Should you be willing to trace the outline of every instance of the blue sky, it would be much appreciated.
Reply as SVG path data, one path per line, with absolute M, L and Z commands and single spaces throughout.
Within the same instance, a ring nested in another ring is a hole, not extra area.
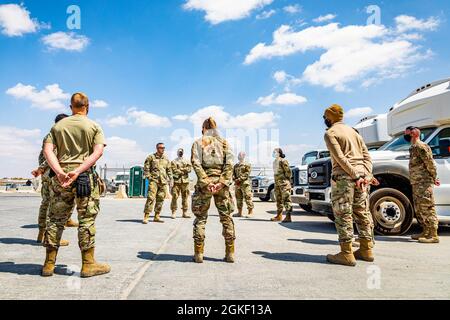
M 165 141 L 170 152 L 178 146 L 189 147 L 200 120 L 209 114 L 218 118 L 227 129 L 257 129 L 258 143 L 251 145 L 231 136 L 237 149 L 245 149 L 249 154 L 279 145 L 285 148 L 292 163 L 298 162 L 303 152 L 323 146 L 323 109 L 332 103 L 339 103 L 354 116 L 346 119 L 352 125 L 365 115 L 387 112 L 388 108 L 422 84 L 449 76 L 450 56 L 448 15 L 450 7 L 449 1 L 359 1 L 219 0 L 211 6 L 211 0 L 123 1 L 75 1 L 30 0 L 26 1 L 0 1 L 0 176 L 27 176 L 35 165 L 42 138 L 51 126 L 53 117 L 62 111 L 69 112 L 67 95 L 81 90 L 100 106 L 91 108 L 90 117 L 102 124 L 109 143 L 109 149 L 99 164 L 126 166 L 143 162 L 145 155 L 154 151 L 155 142 Z M 81 10 L 81 30 L 68 30 L 66 22 L 69 16 L 66 12 L 69 5 L 78 5 Z M 381 25 L 368 27 L 366 7 L 377 4 L 381 11 Z M 253 162 L 267 163 L 268 159 L 260 153 Z M 265 129 L 270 132 L 266 142 L 260 135 Z M 26 13 L 18 19 L 10 19 L 19 12 Z M 278 29 L 279 43 L 273 35 Z M 50 91 L 45 88 L 56 84 Z

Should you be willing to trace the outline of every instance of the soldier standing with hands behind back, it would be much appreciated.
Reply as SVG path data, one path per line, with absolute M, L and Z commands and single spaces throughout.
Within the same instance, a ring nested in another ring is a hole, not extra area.
M 151 212 L 154 208 L 155 213 L 154 222 L 162 223 L 165 222 L 160 219 L 163 204 L 166 197 L 167 187 L 172 181 L 171 163 L 165 154 L 165 145 L 162 143 L 158 143 L 156 147 L 156 153 L 153 154 L 147 157 L 144 166 L 144 177 L 149 179 L 149 187 L 146 204 L 145 203 L 143 224 L 147 224 Z
M 411 143 L 409 168 L 413 194 L 413 198 L 415 209 L 416 217 L 419 223 L 424 228 L 421 234 L 411 236 L 413 240 L 417 240 L 421 243 L 439 243 L 438 230 L 438 220 L 435 208 L 433 190 L 433 186 L 440 186 L 440 182 L 437 176 L 437 171 L 431 148 L 420 139 L 420 130 L 415 127 L 408 127 L 405 132 L 405 140 Z
M 177 205 L 177 201 L 181 193 L 182 203 L 182 212 L 183 210 L 182 218 L 190 218 L 187 212 L 188 210 L 188 199 L 190 191 L 189 188 L 189 174 L 192 170 L 192 165 L 188 161 L 183 158 L 184 150 L 180 148 L 177 152 L 178 158 L 172 161 L 171 166 L 173 178 L 173 184 L 171 192 L 172 198 L 171 204 L 172 218 L 175 219 L 176 215 Z
M 325 111 L 324 117 L 325 123 L 328 128 L 324 138 L 331 155 L 332 167 L 332 203 L 341 250 L 337 255 L 327 255 L 327 261 L 331 263 L 355 267 L 357 259 L 373 262 L 374 258 L 372 251 L 373 243 L 373 233 L 369 207 L 369 195 L 368 188 L 373 179 L 372 172 L 372 162 L 367 148 L 361 136 L 352 128 L 343 123 L 344 111 L 340 105 L 333 105 Z M 357 223 L 360 243 L 360 248 L 353 254 L 352 243 L 354 233 L 353 226 L 354 221 Z
M 235 183 L 235 193 L 237 204 L 238 209 L 238 213 L 235 217 L 242 217 L 243 207 L 243 203 L 245 199 L 248 211 L 248 217 L 251 217 L 253 214 L 253 208 L 254 208 L 250 177 L 251 169 L 251 165 L 244 160 L 246 156 L 245 152 L 240 152 L 238 156 L 239 162 L 234 166 L 233 171 L 233 179 Z
M 78 232 L 79 245 L 82 257 L 81 277 L 90 277 L 108 273 L 111 269 L 109 265 L 97 263 L 94 258 L 95 240 L 96 229 L 95 220 L 99 212 L 100 192 L 101 182 L 94 168 L 95 164 L 103 154 L 105 143 L 103 131 L 98 124 L 87 118 L 89 110 L 89 101 L 87 96 L 82 93 L 75 93 L 71 99 L 72 116 L 64 119 L 57 123 L 51 130 L 45 141 L 44 154 L 47 161 L 54 174 L 51 179 L 52 198 L 50 204 L 48 221 L 45 236 L 46 258 L 42 271 L 42 276 L 53 276 L 56 258 L 65 224 L 69 218 L 75 203 L 77 208 L 79 225 Z M 53 152 L 56 147 L 56 154 Z

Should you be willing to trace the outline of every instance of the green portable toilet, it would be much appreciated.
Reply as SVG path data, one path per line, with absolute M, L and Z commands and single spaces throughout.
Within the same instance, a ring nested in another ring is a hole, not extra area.
M 145 180 L 143 176 L 143 167 L 137 166 L 136 167 L 132 167 L 130 170 L 130 180 L 128 194 L 129 197 L 144 197 L 145 187 Z

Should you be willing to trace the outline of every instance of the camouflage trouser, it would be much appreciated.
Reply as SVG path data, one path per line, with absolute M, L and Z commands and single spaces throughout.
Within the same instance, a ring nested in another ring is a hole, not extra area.
M 291 193 L 291 191 L 292 187 L 289 181 L 282 181 L 284 182 L 275 183 L 275 196 L 276 200 L 277 210 L 278 213 L 282 213 L 284 208 L 287 212 L 292 210 Z
M 417 219 L 421 226 L 426 227 L 437 230 L 438 228 L 438 220 L 435 208 L 433 185 L 429 184 L 419 185 L 417 184 L 412 186 L 414 206 Z
M 144 213 L 146 214 L 150 214 L 153 210 L 154 208 L 155 214 L 159 214 L 161 213 L 163 204 L 166 197 L 166 191 L 167 185 L 165 184 L 158 184 L 157 182 L 151 181 L 150 180 L 146 204 L 145 203 Z
M 42 199 L 39 210 L 38 220 L 38 224 L 40 229 L 45 229 L 46 225 L 47 215 L 50 203 L 50 183 L 51 179 L 46 175 L 43 175 L 42 178 L 41 195 Z
M 251 187 L 249 183 L 243 183 L 238 186 L 236 184 L 235 189 L 235 193 L 237 205 L 238 210 L 243 208 L 243 204 L 244 198 L 248 209 L 252 209 L 254 208 L 253 199 L 253 195 Z
M 78 232 L 79 246 L 82 251 L 95 247 L 95 237 L 96 231 L 95 224 L 95 220 L 100 209 L 99 204 L 100 200 L 99 187 L 97 183 L 94 184 L 94 176 L 90 173 L 91 187 L 91 196 L 80 198 L 76 196 L 76 187 L 73 185 L 66 189 L 62 187 L 56 177 L 51 178 L 51 188 L 52 196 L 49 209 L 45 239 L 45 246 L 50 247 L 57 248 L 61 239 L 65 224 L 70 217 L 74 206 L 77 208 L 79 225 Z M 74 170 L 73 166 L 63 169 L 67 172 Z
M 331 195 L 336 227 L 340 243 L 341 242 L 348 242 L 352 241 L 354 235 L 353 222 L 357 223 L 357 229 L 359 234 L 359 238 L 364 239 L 373 240 L 373 220 L 369 208 L 369 197 L 368 188 L 362 190 L 356 187 L 356 182 L 348 176 L 338 176 L 332 183 L 332 190 Z
M 223 227 L 222 235 L 224 236 L 226 242 L 232 242 L 235 238 L 235 232 L 234 223 L 231 214 L 231 208 L 229 188 L 225 187 L 218 193 L 213 195 L 207 190 L 197 185 L 194 193 L 192 197 L 192 210 L 196 218 L 194 222 L 193 234 L 194 242 L 198 244 L 203 244 L 205 237 L 205 228 L 208 216 L 208 211 L 210 206 L 212 196 L 219 214 L 220 221 Z
M 187 212 L 188 208 L 188 199 L 190 192 L 189 187 L 189 183 L 175 183 L 172 188 L 171 193 L 172 198 L 171 203 L 171 209 L 172 211 L 176 211 L 178 206 L 177 207 L 177 202 L 180 195 L 181 195 L 182 201 L 182 210 Z

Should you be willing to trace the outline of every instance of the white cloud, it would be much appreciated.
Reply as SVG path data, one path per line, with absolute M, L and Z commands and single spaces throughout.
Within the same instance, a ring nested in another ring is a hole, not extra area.
M 373 109 L 369 107 L 363 107 L 359 108 L 355 108 L 348 110 L 345 114 L 346 117 L 351 118 L 363 118 L 363 117 L 371 115 L 373 113 Z
M 94 108 L 104 108 L 108 107 L 108 103 L 106 101 L 102 100 L 94 100 L 94 101 L 90 103 L 90 106 Z
M 183 121 L 185 121 L 189 119 L 189 116 L 187 115 L 177 115 L 173 117 L 174 120 Z
M 64 92 L 59 86 L 58 84 L 47 85 L 44 90 L 38 91 L 35 86 L 27 85 L 23 85 L 22 83 L 18 83 L 17 85 L 7 90 L 5 93 L 19 99 L 31 102 L 32 106 L 40 109 L 47 110 L 60 110 L 65 109 L 66 105 L 66 100 L 70 98 L 69 94 Z
M 99 163 L 102 164 L 106 163 L 108 167 L 129 167 L 137 165 L 143 165 L 144 161 L 148 154 L 144 151 L 142 147 L 134 140 L 114 136 L 106 139 L 107 146 L 105 149 L 104 155 L 102 159 L 100 159 Z
M 256 16 L 256 19 L 260 20 L 267 19 L 271 17 L 276 14 L 276 10 L 272 9 L 271 10 L 267 10 L 262 12 Z
M 56 32 L 43 37 L 42 40 L 45 45 L 51 50 L 62 50 L 80 52 L 84 50 L 88 45 L 90 43 L 90 39 L 85 36 L 76 34 L 72 32 Z
M 37 20 L 30 17 L 30 13 L 23 5 L 11 4 L 0 5 L 0 25 L 1 33 L 7 36 L 12 37 L 17 36 L 21 36 L 28 33 L 34 33 L 38 31 L 41 25 Z
M 193 124 L 195 128 L 201 128 L 203 121 L 212 116 L 216 121 L 219 127 L 225 129 L 237 129 L 241 128 L 248 129 L 257 129 L 270 127 L 274 126 L 277 116 L 272 112 L 250 113 L 234 116 L 226 112 L 222 106 L 216 106 L 212 105 L 198 110 L 196 112 L 189 116 L 189 121 Z
M 120 116 L 115 116 L 117 117 L 112 117 L 107 119 L 105 122 L 108 126 L 113 127 L 125 126 L 129 124 L 128 120 L 126 117 Z
M 287 79 L 288 74 L 284 71 L 278 71 L 273 74 L 273 76 L 274 80 L 278 83 L 284 83 Z
M 267 5 L 271 4 L 274 0 L 187 0 L 183 6 L 184 10 L 200 10 L 206 12 L 205 19 L 212 24 L 217 24 L 231 20 L 238 20 L 249 16 L 253 10 L 264 8 Z
M 142 110 L 139 110 L 135 108 L 132 108 L 127 111 L 127 115 L 130 120 L 134 121 L 134 123 L 140 127 L 162 127 L 166 128 L 171 126 L 170 119 L 166 117 L 162 117 Z
M 338 91 L 346 91 L 350 83 L 358 80 L 362 82 L 368 78 L 374 78 L 381 79 L 397 77 L 413 67 L 417 62 L 430 57 L 432 51 L 427 51 L 412 42 L 418 36 L 405 37 L 406 33 L 399 33 L 398 30 L 375 25 L 353 25 L 342 27 L 337 23 L 332 23 L 322 26 L 314 26 L 298 31 L 284 24 L 273 33 L 273 40 L 271 44 L 261 43 L 257 44 L 246 57 L 244 64 L 251 64 L 263 59 L 270 59 L 274 57 L 283 57 L 305 52 L 323 50 L 319 59 L 305 68 L 302 75 L 298 80 L 312 84 L 327 87 L 332 87 Z M 427 21 L 415 19 L 414 30 L 431 30 L 437 27 L 427 19 Z M 406 29 L 401 24 L 406 19 L 402 18 L 397 23 L 401 31 Z
M 286 93 L 278 95 L 274 93 L 270 95 L 265 97 L 260 97 L 257 101 L 257 103 L 264 106 L 279 105 L 298 105 L 303 104 L 307 102 L 307 100 L 305 97 L 297 95 L 293 93 Z
M 333 20 L 338 16 L 334 14 L 328 14 L 326 15 L 322 15 L 314 19 L 313 22 L 318 23 L 327 22 Z
M 14 127 L 0 126 L 0 177 L 29 177 L 31 176 L 30 172 L 37 167 L 37 158 L 39 154 L 42 143 L 41 131 L 37 129 L 28 130 Z
M 296 4 L 297 5 L 289 5 L 284 7 L 283 10 L 288 13 L 293 14 L 294 14 L 298 13 L 302 11 L 302 7 L 300 5 Z
M 431 17 L 427 19 L 418 19 L 414 17 L 405 15 L 399 15 L 395 19 L 397 26 L 397 31 L 401 33 L 408 31 L 416 30 L 421 31 L 432 31 L 436 30 L 440 23 L 439 19 L 435 18 L 436 17 Z

